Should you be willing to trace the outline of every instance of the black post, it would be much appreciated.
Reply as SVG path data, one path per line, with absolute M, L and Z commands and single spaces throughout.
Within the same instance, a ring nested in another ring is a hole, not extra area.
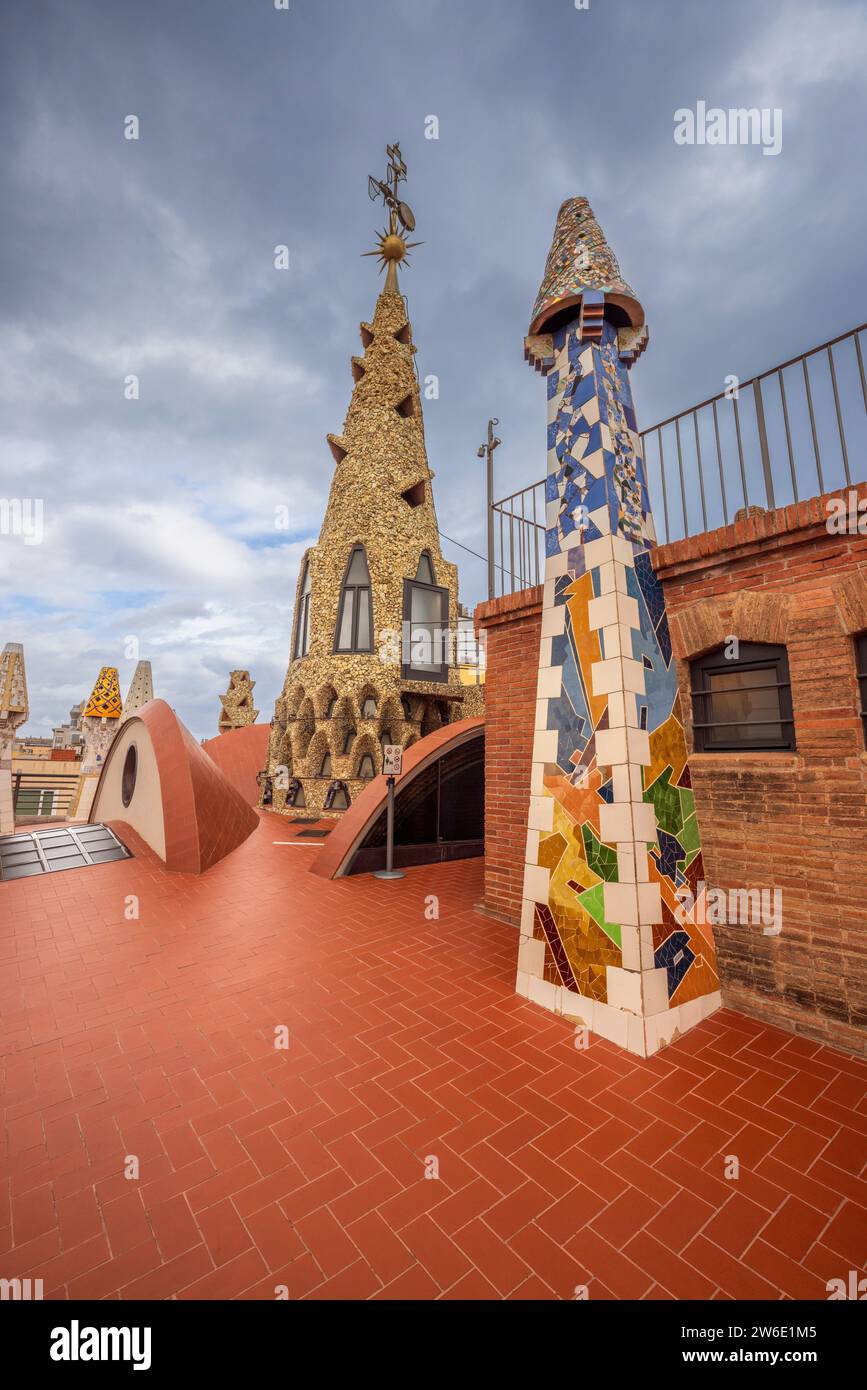
M 494 426 L 499 423 L 498 417 L 488 420 L 487 435 L 487 442 L 478 448 L 477 454 L 478 458 L 486 458 L 487 524 L 488 597 L 492 600 L 495 596 L 494 526 L 493 510 L 494 500 L 493 494 L 494 488 L 493 459 L 494 450 L 502 442 L 494 434 Z
M 374 877 L 387 879 L 402 879 L 405 875 L 403 871 L 394 869 L 393 865 L 394 835 L 394 798 L 395 776 L 387 776 L 387 820 L 386 869 L 374 872 Z

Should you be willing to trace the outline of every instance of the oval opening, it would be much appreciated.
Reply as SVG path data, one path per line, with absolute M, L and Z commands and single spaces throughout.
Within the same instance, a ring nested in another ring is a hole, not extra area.
M 124 763 L 122 775 L 121 795 L 123 806 L 128 807 L 131 802 L 135 789 L 137 773 L 137 752 L 135 744 L 131 744 L 127 751 Z

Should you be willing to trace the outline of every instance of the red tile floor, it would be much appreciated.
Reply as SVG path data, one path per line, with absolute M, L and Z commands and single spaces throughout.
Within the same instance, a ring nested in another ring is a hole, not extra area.
M 142 845 L 129 861 L 0 885 L 3 1148 L 0 1170 L 0 1276 L 43 1278 L 46 1298 L 271 1298 L 282 1284 L 292 1298 L 411 1299 L 569 1299 L 585 1284 L 591 1298 L 826 1299 L 826 1281 L 862 1269 L 867 1249 L 866 1064 L 724 1010 L 650 1061 L 634 1059 L 596 1038 L 580 1051 L 572 1028 L 513 994 L 516 933 L 472 910 L 481 893 L 481 861 L 412 870 L 400 883 L 358 878 L 329 883 L 305 872 L 318 850 L 310 840 L 285 846 L 286 823 L 269 814 L 242 849 L 200 879 L 168 873 Z M 740 1161 L 738 1179 L 723 1176 L 728 1154 Z M 141 1165 L 137 1181 L 123 1176 L 129 1154 Z M 279 1026 L 289 1029 L 288 1050 L 273 1046 Z M 439 920 L 425 916 L 433 893 L 439 900 Z

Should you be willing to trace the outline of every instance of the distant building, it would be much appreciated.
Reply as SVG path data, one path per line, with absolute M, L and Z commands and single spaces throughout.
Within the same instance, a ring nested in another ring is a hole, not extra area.
M 49 758 L 51 750 L 54 746 L 52 738 L 46 737 L 25 737 L 14 741 L 13 746 L 13 758 L 18 759 L 36 758 L 40 759 Z
M 58 749 L 72 749 L 80 753 L 84 741 L 81 729 L 81 721 L 84 708 L 83 701 L 72 707 L 69 713 L 69 722 L 53 728 L 53 748 Z

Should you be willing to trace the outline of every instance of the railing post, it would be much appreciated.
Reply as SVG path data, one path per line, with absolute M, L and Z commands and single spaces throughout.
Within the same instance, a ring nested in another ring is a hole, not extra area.
M 775 507 L 774 489 L 772 476 L 760 379 L 756 377 L 753 382 L 753 387 L 762 466 L 764 476 L 767 504 L 772 511 Z
M 494 426 L 499 423 L 497 416 L 488 421 L 487 442 L 478 448 L 477 457 L 486 459 L 487 517 L 487 554 L 488 576 L 488 598 L 492 600 L 495 596 L 494 520 L 494 498 L 493 453 L 502 441 L 494 435 Z

